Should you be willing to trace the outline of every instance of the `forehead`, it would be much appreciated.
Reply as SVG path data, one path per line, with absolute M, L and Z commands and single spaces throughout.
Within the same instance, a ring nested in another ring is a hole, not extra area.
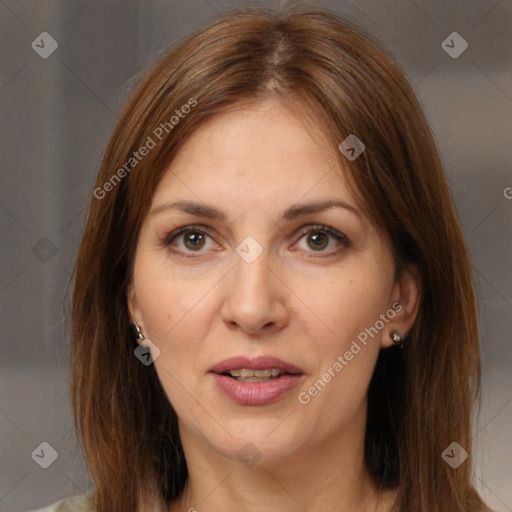
M 214 199 L 226 209 L 231 203 L 239 208 L 261 207 L 268 210 L 273 204 L 295 202 L 305 199 L 310 200 L 334 195 L 347 202 L 352 196 L 346 183 L 338 157 L 317 123 L 295 111 L 288 105 L 274 101 L 263 103 L 238 104 L 235 108 L 212 117 L 192 133 L 177 153 L 154 194 L 153 204 L 169 200 L 169 196 L 179 196 L 184 198 L 210 202 Z

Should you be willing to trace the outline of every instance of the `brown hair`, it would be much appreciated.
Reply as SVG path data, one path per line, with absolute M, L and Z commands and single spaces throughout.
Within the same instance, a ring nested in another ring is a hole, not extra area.
M 413 90 L 392 58 L 372 39 L 339 15 L 325 10 L 294 8 L 276 12 L 243 8 L 229 13 L 186 39 L 152 65 L 125 108 L 108 144 L 98 176 L 74 270 L 71 346 L 71 392 L 75 427 L 95 486 L 95 505 L 98 512 L 124 512 L 152 505 L 167 506 L 179 497 L 187 480 L 187 467 L 179 437 L 176 415 L 161 386 L 154 367 L 141 364 L 133 353 L 136 343 L 130 331 L 126 297 L 139 232 L 157 185 L 185 139 L 205 120 L 244 101 L 274 98 L 297 102 L 323 131 L 335 150 L 370 219 L 390 236 L 398 271 L 405 265 L 415 264 L 421 280 L 421 306 L 404 348 L 381 350 L 368 393 L 368 417 L 365 444 L 365 463 L 376 483 L 385 487 L 400 486 L 394 511 L 439 512 L 474 512 L 487 509 L 472 485 L 471 410 L 480 390 L 480 354 L 472 272 L 461 230 L 432 135 Z M 360 157 L 350 163 L 336 147 L 350 134 L 355 134 L 367 147 Z M 455 470 L 442 459 L 442 452 L 455 440 L 470 454 L 467 460 Z M 139 149 L 152 143 L 157 147 L 143 153 Z

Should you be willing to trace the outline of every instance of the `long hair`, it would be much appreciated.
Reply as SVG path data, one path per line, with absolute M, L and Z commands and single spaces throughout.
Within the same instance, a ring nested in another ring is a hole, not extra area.
M 340 171 L 345 173 L 360 204 L 377 227 L 390 236 L 397 272 L 410 263 L 418 268 L 421 285 L 420 310 L 403 349 L 381 350 L 368 392 L 368 416 L 365 440 L 365 464 L 376 483 L 385 487 L 399 486 L 396 512 L 474 512 L 487 509 L 472 483 L 471 411 L 479 397 L 481 364 L 472 270 L 462 232 L 431 131 L 413 90 L 394 59 L 358 28 L 332 11 L 293 7 L 277 12 L 255 9 L 236 9 L 186 38 L 149 68 L 124 110 L 105 151 L 93 193 L 73 274 L 71 353 L 71 394 L 74 424 L 95 487 L 94 500 L 97 512 L 141 511 L 146 505 L 164 508 L 180 497 L 188 478 L 187 467 L 177 428 L 177 417 L 162 388 L 153 365 L 145 366 L 132 354 L 137 345 L 130 331 L 126 297 L 138 235 L 157 185 L 182 144 L 199 125 L 219 113 L 247 102 L 273 98 L 296 103 L 305 117 L 320 127 L 339 157 Z M 365 152 L 351 162 L 337 148 L 351 134 L 365 144 Z M 455 469 L 444 460 L 442 453 L 454 441 L 467 451 L 468 459 Z

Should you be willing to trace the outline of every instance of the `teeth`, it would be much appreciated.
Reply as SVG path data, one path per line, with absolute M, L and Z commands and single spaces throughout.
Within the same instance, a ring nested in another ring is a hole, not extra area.
M 280 375 L 280 374 L 285 372 L 278 369 L 253 370 L 250 369 L 240 369 L 236 370 L 231 370 L 228 372 L 231 376 L 236 377 L 248 378 L 257 377 L 276 377 Z
M 239 382 L 248 383 L 268 382 L 268 381 L 276 379 L 278 377 L 246 377 L 248 378 L 240 377 L 233 378 Z

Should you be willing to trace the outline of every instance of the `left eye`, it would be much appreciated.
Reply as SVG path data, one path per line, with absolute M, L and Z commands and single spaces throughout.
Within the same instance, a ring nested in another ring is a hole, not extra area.
M 329 238 L 334 240 L 339 244 L 345 247 L 349 247 L 349 241 L 346 236 L 333 229 L 326 226 L 317 225 L 319 226 L 313 226 L 301 231 L 298 235 L 302 235 L 300 239 L 301 240 L 305 237 L 306 242 L 310 248 L 313 248 L 313 252 L 328 252 L 323 250 L 329 245 Z M 337 246 L 335 242 L 333 246 Z

